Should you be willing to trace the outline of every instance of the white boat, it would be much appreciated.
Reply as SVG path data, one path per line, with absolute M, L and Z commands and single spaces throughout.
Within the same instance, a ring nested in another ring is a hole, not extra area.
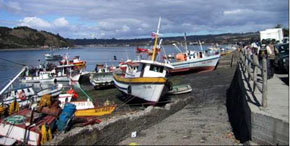
M 117 70 L 113 74 L 114 79 L 114 83 L 118 90 L 127 95 L 139 98 L 150 104 L 154 104 L 158 103 L 159 100 L 162 95 L 163 92 L 164 94 L 166 89 L 165 85 L 167 82 L 166 74 L 167 74 L 166 70 L 174 67 L 171 66 L 171 65 L 155 61 L 158 52 L 157 51 L 157 44 L 161 19 L 159 19 L 157 33 L 155 33 L 155 41 L 153 49 L 153 54 L 151 60 L 146 60 L 132 61 L 139 64 L 138 68 L 135 68 L 129 65 L 126 69 L 126 70 L 125 74 L 119 74 Z
M 57 96 L 61 93 L 63 86 L 62 84 L 58 84 L 57 87 L 53 87 L 41 90 L 41 91 L 37 93 L 37 96 L 41 97 L 42 96 L 48 94 L 52 96 Z
M 50 72 L 45 71 L 41 71 L 40 70 L 39 75 L 35 76 L 26 76 L 22 79 L 20 81 L 24 83 L 39 83 L 50 82 L 54 82 L 55 80 L 55 79 Z
M 168 71 L 171 73 L 184 72 L 192 71 L 196 72 L 200 72 L 211 71 L 215 69 L 217 65 L 220 58 L 220 54 L 208 54 L 207 52 L 203 51 L 190 51 L 190 50 L 185 53 L 180 53 L 176 55 L 177 62 L 172 62 L 171 65 L 175 68 Z
M 74 69 L 75 66 L 71 64 L 67 64 L 69 65 L 60 65 L 56 67 L 56 74 L 55 76 L 56 82 L 66 82 L 70 81 L 77 82 L 79 80 L 82 70 L 83 69 Z
M 89 77 L 89 78 L 90 83 L 95 87 L 93 88 L 98 89 L 104 87 L 110 87 L 114 85 L 113 80 L 113 72 L 116 68 L 113 66 L 110 67 L 106 65 L 101 64 L 97 64 L 95 69 L 96 73 L 91 73 Z
M 215 69 L 217 65 L 220 58 L 220 54 L 218 50 L 209 49 L 205 50 L 202 49 L 202 47 L 201 47 L 201 51 L 194 51 L 190 50 L 187 48 L 186 37 L 185 38 L 185 52 L 178 53 L 175 57 L 175 61 L 174 62 L 170 59 L 167 61 L 175 68 L 168 71 L 172 74 L 176 73 L 192 71 L 195 72 L 202 72 L 211 71 Z
M 61 55 L 57 55 L 50 53 L 48 53 L 43 56 L 45 56 L 45 60 L 48 61 L 58 61 L 62 60 L 63 57 Z
M 4 93 L 2 97 L 5 97 L 2 99 L 4 100 L 0 102 L 6 104 L 9 104 L 16 100 L 20 105 L 20 106 L 24 106 L 30 104 L 32 100 L 33 101 L 36 101 L 36 96 L 35 96 L 36 94 L 32 87 L 24 87 L 26 88 L 21 88 L 12 90 L 7 93 Z

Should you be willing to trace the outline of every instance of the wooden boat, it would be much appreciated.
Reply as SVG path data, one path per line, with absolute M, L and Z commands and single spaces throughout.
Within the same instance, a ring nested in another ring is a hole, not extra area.
M 90 75 L 89 79 L 91 84 L 93 85 L 95 89 L 99 89 L 103 87 L 109 87 L 114 85 L 113 80 L 113 73 L 111 72 L 105 72 L 103 73 L 96 73 L 90 74 Z
M 220 54 L 218 50 L 211 50 L 213 49 L 205 50 L 203 51 L 202 47 L 201 46 L 201 51 L 193 51 L 188 49 L 187 46 L 186 39 L 186 35 L 185 38 L 185 52 L 183 52 L 176 54 L 175 59 L 175 61 L 173 61 L 169 59 L 168 62 L 175 68 L 168 71 L 172 74 L 176 73 L 192 71 L 193 72 L 200 72 L 211 71 L 215 69 L 217 65 L 220 58 Z
M 105 115 L 110 114 L 116 109 L 116 105 L 106 105 L 108 106 L 103 106 L 89 109 L 79 110 L 76 111 L 75 114 L 76 117 L 93 116 L 101 116 Z
M 57 119 L 53 116 L 47 116 L 41 117 L 41 115 L 37 113 L 31 114 L 32 111 L 28 109 L 24 109 L 15 114 L 12 115 L 4 119 L 0 119 L 0 135 L 5 141 L 6 137 L 9 140 L 13 139 L 25 144 L 32 145 L 40 145 L 42 140 L 42 137 L 44 137 L 44 133 L 42 131 L 42 126 L 46 124 L 49 128 L 49 129 L 53 129 L 53 127 Z M 14 119 L 13 121 L 8 119 Z M 26 121 L 31 121 L 31 124 L 30 122 Z M 32 120 L 31 118 L 32 115 Z
M 159 32 L 160 24 L 161 19 L 159 19 L 158 27 L 157 29 L 157 33 L 155 33 L 155 40 L 151 60 L 146 60 L 132 61 L 136 64 L 137 62 L 138 66 L 137 67 L 127 64 L 126 72 L 123 74 L 118 73 L 120 72 L 115 71 L 113 74 L 114 79 L 114 83 L 117 89 L 126 95 L 127 95 L 139 98 L 151 104 L 156 104 L 166 89 L 165 85 L 167 82 L 166 74 L 167 74 L 166 70 L 172 68 L 174 68 L 170 65 L 165 63 L 161 63 L 156 61 L 157 51 L 157 45 Z
M 173 89 L 167 92 L 170 94 L 176 94 L 174 95 L 188 93 L 192 91 L 192 89 L 190 85 L 175 85 L 177 86 L 173 86 L 172 88 Z

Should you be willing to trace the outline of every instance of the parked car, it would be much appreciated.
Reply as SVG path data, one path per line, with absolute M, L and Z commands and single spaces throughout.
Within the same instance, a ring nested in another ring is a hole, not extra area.
M 276 54 L 274 62 L 275 70 L 279 72 L 285 72 L 289 73 L 289 43 L 282 43 L 284 44 L 279 44 L 275 46 L 277 49 L 279 53 L 277 54 Z

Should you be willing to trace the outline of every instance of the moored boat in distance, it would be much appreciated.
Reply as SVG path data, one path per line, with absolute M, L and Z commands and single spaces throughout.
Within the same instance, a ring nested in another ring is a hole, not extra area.
M 139 65 L 136 67 L 131 65 L 127 63 L 126 71 L 120 74 L 120 70 L 113 73 L 114 83 L 117 89 L 126 95 L 136 97 L 141 99 L 148 103 L 152 104 L 156 104 L 166 89 L 167 77 L 166 79 L 167 69 L 173 68 L 170 64 L 162 63 L 156 61 L 157 51 L 158 46 L 157 45 L 160 25 L 161 17 L 159 20 L 157 31 L 155 34 L 155 40 L 153 48 L 153 52 L 151 60 L 145 60 L 131 61 Z
M 48 53 L 43 56 L 45 56 L 45 60 L 48 61 L 58 61 L 62 60 L 63 57 L 60 55 L 49 53 Z
M 201 46 L 201 51 L 196 51 L 188 50 L 186 43 L 186 36 L 185 39 L 185 52 L 183 52 L 176 54 L 174 63 L 171 58 L 167 60 L 174 68 L 175 69 L 170 69 L 169 71 L 171 74 L 185 72 L 190 72 L 188 71 L 197 72 L 202 72 L 211 71 L 215 69 L 217 65 L 220 58 L 220 55 L 219 50 L 210 49 L 204 50 L 203 50 Z

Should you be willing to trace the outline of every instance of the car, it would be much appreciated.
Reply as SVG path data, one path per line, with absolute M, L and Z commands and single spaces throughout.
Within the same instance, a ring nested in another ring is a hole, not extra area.
M 279 44 L 275 46 L 279 53 L 276 54 L 274 62 L 274 66 L 276 71 L 283 73 L 287 72 L 288 74 L 289 72 L 289 43 L 282 43 L 284 44 Z

